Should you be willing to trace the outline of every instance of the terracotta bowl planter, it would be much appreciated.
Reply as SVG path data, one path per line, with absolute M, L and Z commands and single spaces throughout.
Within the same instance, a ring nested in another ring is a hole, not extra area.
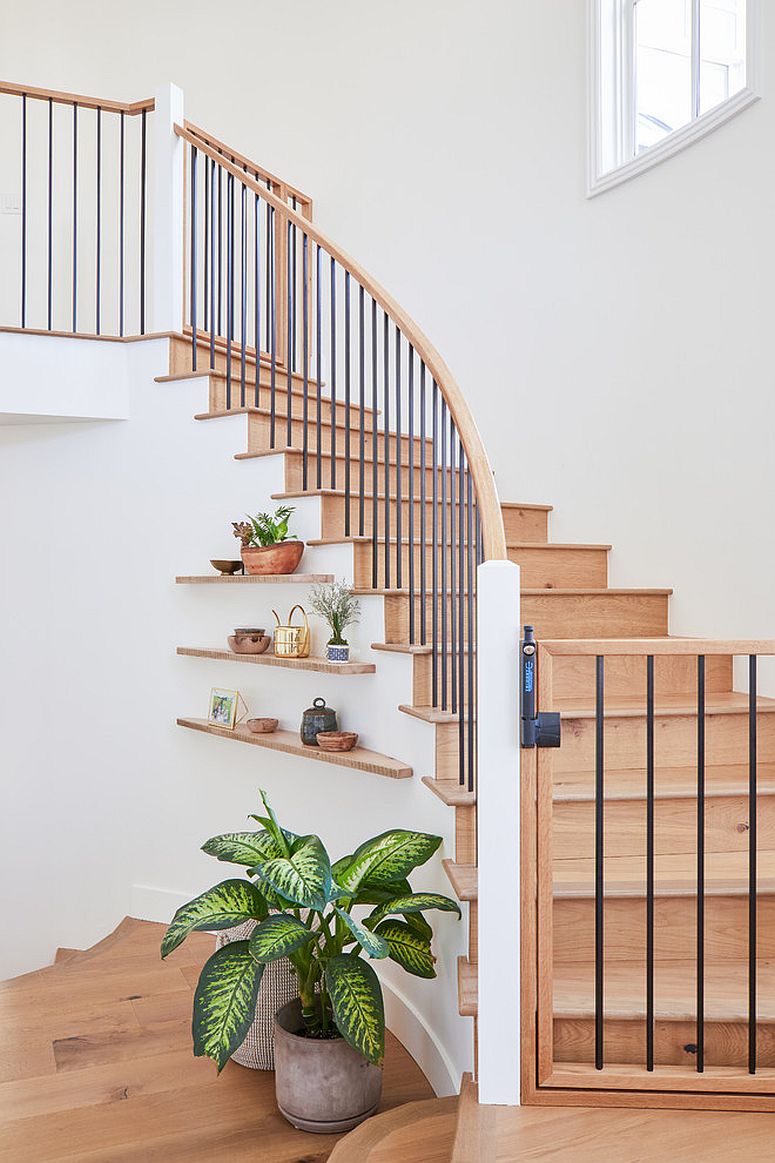
M 274 1038 L 276 1099 L 280 1112 L 297 1129 L 315 1133 L 342 1133 L 358 1125 L 375 1112 L 381 1097 L 383 1072 L 381 1068 L 370 1063 L 353 1049 L 341 1038 L 330 1040 L 309 1039 L 298 1033 L 303 1027 L 299 998 L 280 1008 L 275 1018 Z
M 304 543 L 298 540 L 290 540 L 269 546 L 242 548 L 241 553 L 246 573 L 250 575 L 281 575 L 293 573 L 298 566 L 305 548 Z

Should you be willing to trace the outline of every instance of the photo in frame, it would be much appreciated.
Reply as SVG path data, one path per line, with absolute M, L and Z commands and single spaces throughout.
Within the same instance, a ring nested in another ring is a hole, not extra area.
M 239 691 L 219 688 L 212 688 L 210 694 L 207 720 L 211 724 L 231 731 L 247 712 L 247 707 Z M 242 708 L 240 714 L 240 703 Z

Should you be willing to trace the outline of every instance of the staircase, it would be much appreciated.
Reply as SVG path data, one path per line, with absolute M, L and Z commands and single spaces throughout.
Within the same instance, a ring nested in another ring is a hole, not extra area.
M 478 673 L 490 664 L 478 646 L 478 568 L 484 563 L 515 563 L 521 572 L 520 621 L 536 628 L 540 709 L 562 713 L 562 747 L 524 751 L 521 776 L 516 743 L 505 779 L 522 779 L 521 869 L 515 825 L 513 850 L 503 856 L 507 874 L 522 883 L 522 1100 L 526 1103 L 771 1107 L 775 1093 L 775 982 L 769 960 L 775 869 L 769 806 L 775 785 L 775 700 L 756 696 L 757 658 L 775 652 L 775 644 L 669 638 L 670 589 L 621 589 L 608 586 L 608 545 L 553 543 L 549 538 L 550 505 L 502 501 L 464 396 L 437 350 L 387 292 L 313 224 L 310 198 L 168 109 L 167 163 L 186 204 L 176 206 L 178 226 L 185 227 L 185 292 L 180 300 L 180 266 L 171 264 L 162 302 L 175 308 L 162 327 L 169 355 L 157 383 L 198 382 L 204 395 L 198 423 L 241 425 L 247 436 L 234 458 L 276 471 L 273 500 L 314 505 L 315 529 L 302 572 L 290 578 L 178 576 L 178 584 L 297 585 L 330 578 L 344 560 L 356 592 L 381 615 L 381 631 L 366 660 L 333 669 L 341 676 L 379 675 L 391 657 L 405 660 L 406 692 L 398 710 L 433 742 L 431 768 L 417 772 L 426 788 L 454 812 L 454 849 L 444 861 L 445 874 L 468 915 L 468 946 L 458 965 L 458 1013 L 473 1021 L 476 1059 L 478 1002 L 478 895 L 477 800 L 480 793 Z M 465 1158 L 466 1122 L 478 1116 L 472 1082 L 460 1102 L 419 1103 L 366 1124 L 336 1148 L 333 1158 L 378 1160 L 427 1138 L 426 1159 Z M 290 730 L 261 738 L 181 716 L 183 728 L 395 779 L 411 779 L 416 764 L 370 746 L 342 754 L 309 753 Z M 273 667 L 332 673 L 331 665 L 316 656 L 296 663 L 260 655 L 240 663 Z M 143 118 L 141 170 L 145 182 L 146 119 L 162 114 L 151 101 L 109 111 Z M 146 249 L 142 249 L 138 337 L 145 334 Z M 235 661 L 222 650 L 181 646 L 181 656 Z M 0 88 L 25 100 L 58 101 L 41 91 Z M 57 308 L 49 270 L 47 331 L 52 331 Z M 106 325 L 97 264 L 97 332 Z M 503 652 L 517 673 L 517 643 L 504 642 Z M 78 330 L 75 273 L 72 290 L 72 334 Z M 118 334 L 124 338 L 122 261 Z M 733 659 L 747 657 L 747 675 L 735 671 Z M 30 328 L 22 290 L 21 329 Z M 144 184 L 138 213 L 145 222 Z

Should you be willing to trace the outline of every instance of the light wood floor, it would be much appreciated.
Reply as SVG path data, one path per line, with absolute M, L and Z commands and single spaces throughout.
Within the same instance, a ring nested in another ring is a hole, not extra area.
M 44 1163 L 55 1160 L 161 1163 L 253 1160 L 262 1163 L 324 1163 L 340 1137 L 307 1135 L 291 1128 L 275 1109 L 273 1074 L 228 1064 L 219 1079 L 211 1062 L 192 1057 L 190 1032 L 191 994 L 201 964 L 214 948 L 212 936 L 196 933 L 163 964 L 158 953 L 163 926 L 126 919 L 112 935 L 88 952 L 62 959 L 57 965 L 0 984 L 0 1160 L 4 1163 Z M 422 1072 L 394 1038 L 388 1038 L 383 1109 L 433 1096 Z

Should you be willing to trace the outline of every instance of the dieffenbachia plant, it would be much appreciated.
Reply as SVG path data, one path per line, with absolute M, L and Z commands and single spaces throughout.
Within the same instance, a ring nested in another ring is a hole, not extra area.
M 424 978 L 436 977 L 431 943 L 433 932 L 423 913 L 432 909 L 461 914 L 457 903 L 442 894 L 412 891 L 407 876 L 434 855 L 442 838 L 414 831 L 391 830 L 366 841 L 353 853 L 333 863 L 317 835 L 299 836 L 281 827 L 264 791 L 260 793 L 267 815 L 250 817 L 262 825 L 261 831 L 230 833 L 214 837 L 205 843 L 202 850 L 220 860 L 244 866 L 248 879 L 227 879 L 178 909 L 162 941 L 162 957 L 168 956 L 193 930 L 222 930 L 256 920 L 250 939 L 232 942 L 217 950 L 204 965 L 195 991 L 192 1024 L 195 1055 L 212 1057 L 220 1071 L 244 1039 L 253 1020 L 263 969 L 269 962 L 288 956 L 296 974 L 304 1024 L 309 1035 L 329 1036 L 333 1029 L 369 1061 L 378 1065 L 383 1060 L 385 1033 L 384 1007 L 380 982 L 368 959 L 390 958 L 410 974 Z M 354 914 L 365 907 L 369 911 L 358 919 Z

